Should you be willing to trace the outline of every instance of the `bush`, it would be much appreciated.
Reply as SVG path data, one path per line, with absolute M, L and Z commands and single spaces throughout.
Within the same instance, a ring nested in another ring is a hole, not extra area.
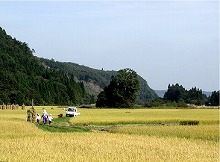
M 162 105 L 162 103 L 158 101 L 150 101 L 152 102 L 147 102 L 144 106 L 149 108 L 154 107 L 158 107 Z
M 198 125 L 199 123 L 199 121 L 189 121 L 185 120 L 187 121 L 180 121 L 179 124 L 182 125 Z
M 58 116 L 59 118 L 63 117 L 63 114 L 59 114 Z

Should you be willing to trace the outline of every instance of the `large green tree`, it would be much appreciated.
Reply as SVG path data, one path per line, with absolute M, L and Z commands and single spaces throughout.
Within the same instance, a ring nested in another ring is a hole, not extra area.
M 185 100 L 186 95 L 186 91 L 184 87 L 183 89 L 183 86 L 178 84 L 177 82 L 175 85 L 170 85 L 169 83 L 167 92 L 165 92 L 164 97 L 165 100 L 168 100 L 174 102 L 172 101 L 179 102 L 181 100 Z
M 97 107 L 117 107 L 115 108 L 124 107 L 122 108 L 128 107 L 132 107 L 137 96 L 137 94 L 136 94 L 139 89 L 139 82 L 137 73 L 131 69 L 127 68 L 118 71 L 116 76 L 112 76 L 110 84 L 98 95 L 98 98 L 96 104 Z

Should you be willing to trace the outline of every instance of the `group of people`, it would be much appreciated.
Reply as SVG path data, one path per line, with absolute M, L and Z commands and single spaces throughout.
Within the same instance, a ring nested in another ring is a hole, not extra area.
M 52 120 L 53 120 L 52 114 L 47 115 L 49 114 L 47 112 L 44 108 L 42 116 L 39 115 L 41 114 L 37 114 L 36 119 L 37 124 L 40 124 L 40 121 L 42 117 L 43 124 L 46 124 L 48 120 L 50 126 L 52 124 Z

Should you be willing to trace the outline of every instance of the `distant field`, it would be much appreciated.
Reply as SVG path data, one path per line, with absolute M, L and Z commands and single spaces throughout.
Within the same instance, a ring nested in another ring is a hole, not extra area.
M 91 124 L 138 124 L 142 123 L 147 124 L 159 124 L 157 123 L 166 124 L 176 124 L 180 122 L 178 121 L 189 120 L 197 120 L 202 124 L 218 124 L 219 122 L 219 110 L 217 109 L 79 109 L 80 113 L 81 111 L 81 116 L 74 118 L 71 119 L 71 122 L 75 124 L 84 124 L 82 123 Z
M 149 136 L 166 137 L 174 137 L 190 139 L 197 139 L 215 141 L 219 141 L 219 126 L 217 125 L 208 125 L 188 126 L 184 126 L 180 125 L 172 126 L 151 126 L 139 125 L 137 126 L 129 125 L 127 126 L 122 126 L 116 127 L 111 129 L 110 132 L 114 133 L 129 134 L 145 135 Z
M 33 161 L 47 161 L 51 162 L 58 161 L 118 161 L 122 162 L 133 161 L 143 161 L 158 162 L 162 161 L 179 162 L 215 162 L 219 160 L 219 109 L 167 109 L 169 110 L 154 109 L 79 109 L 81 115 L 75 118 L 71 118 L 70 123 L 77 125 L 112 126 L 109 133 L 105 131 L 91 132 L 86 132 L 76 133 L 78 132 L 54 133 L 41 130 L 34 124 L 26 122 L 26 110 L 0 110 L 0 161 L 22 161 L 26 162 Z M 182 120 L 198 120 L 200 123 L 194 126 L 182 126 L 177 123 Z M 61 113 L 66 113 L 60 108 L 52 107 L 45 107 L 48 113 L 52 113 L 54 117 Z M 37 113 L 42 113 L 42 107 L 36 107 Z

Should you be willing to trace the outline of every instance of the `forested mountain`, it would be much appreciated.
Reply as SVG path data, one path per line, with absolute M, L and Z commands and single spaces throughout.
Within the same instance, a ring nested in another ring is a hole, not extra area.
M 102 91 L 104 87 L 108 85 L 112 75 L 116 75 L 116 71 L 107 71 L 94 69 L 73 63 L 66 63 L 40 58 L 33 55 L 34 50 L 29 48 L 27 43 L 21 42 L 10 36 L 0 27 L 0 76 L 0 104 L 14 104 L 23 104 L 30 105 L 33 97 L 35 105 L 65 105 L 86 104 L 95 103 L 98 93 Z M 141 90 L 140 89 L 136 103 L 141 104 L 145 103 L 147 101 L 157 98 L 156 93 L 150 88 L 145 80 L 139 76 Z
M 85 91 L 83 83 L 76 82 L 73 76 L 68 76 L 61 71 L 43 66 L 39 58 L 33 56 L 32 51 L 27 44 L 19 41 L 6 34 L 5 30 L 0 28 L 0 78 L 0 104 L 22 104 L 31 105 L 31 101 L 33 98 L 36 105 L 58 105 L 79 104 L 84 103 L 86 99 L 86 96 L 89 96 Z
M 58 70 L 62 71 L 68 75 L 73 75 L 77 81 L 83 82 L 86 90 L 90 95 L 94 95 L 95 99 L 97 99 L 97 95 L 110 83 L 111 77 L 111 76 L 115 76 L 117 73 L 117 71 L 109 71 L 99 70 L 76 64 L 77 63 L 64 62 L 60 62 L 41 58 L 42 63 L 47 67 Z M 138 76 L 138 77 L 140 84 L 140 89 L 138 92 L 138 96 L 136 102 L 138 104 L 143 104 L 148 101 L 154 100 L 158 97 L 154 91 L 150 88 L 145 80 L 140 76 Z

